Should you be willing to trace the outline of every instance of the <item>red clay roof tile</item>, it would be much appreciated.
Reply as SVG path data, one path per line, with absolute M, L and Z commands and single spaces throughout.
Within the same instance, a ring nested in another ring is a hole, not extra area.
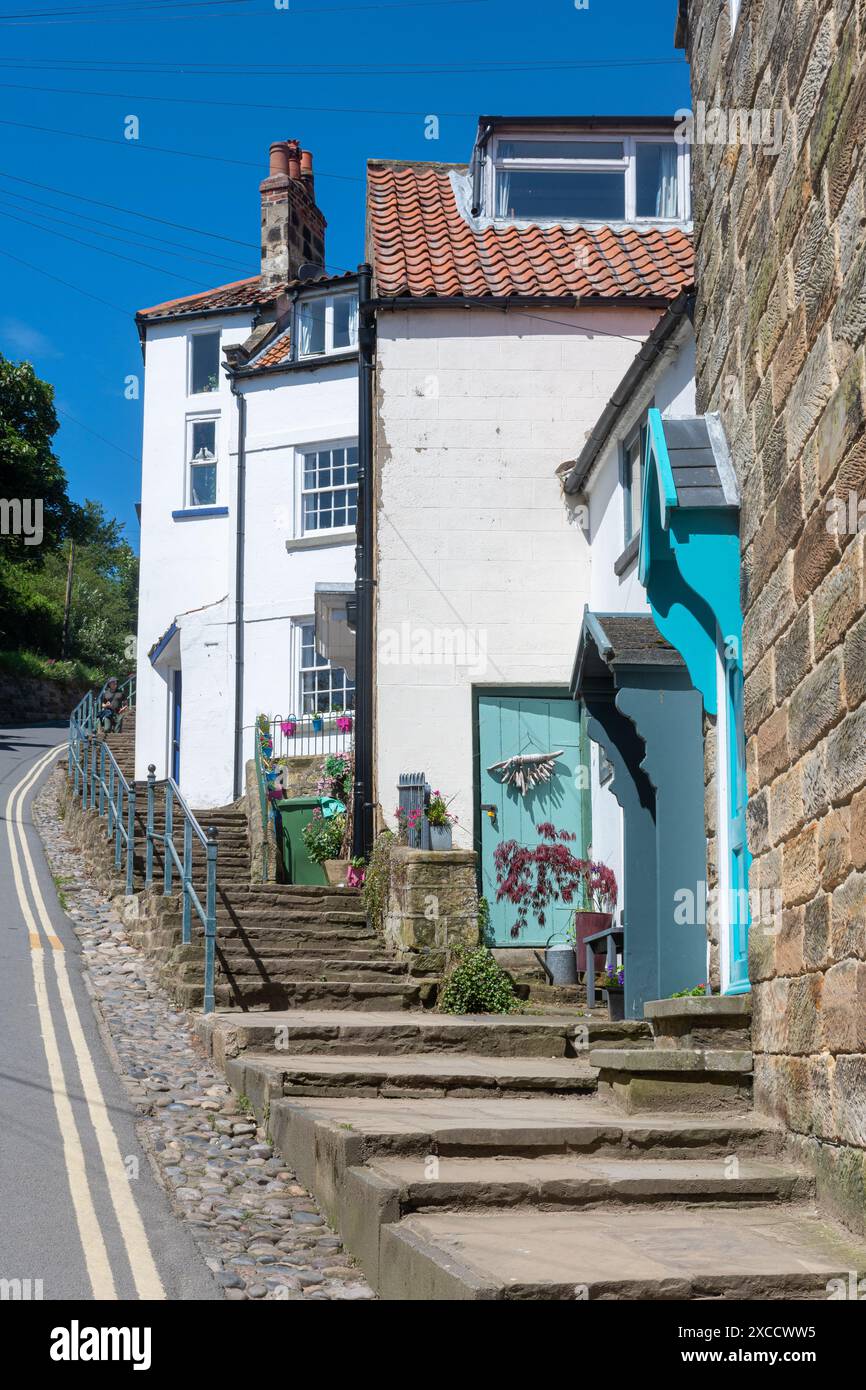
M 413 165 L 372 161 L 368 164 L 369 256 L 374 267 L 376 292 L 380 297 L 504 297 L 512 295 L 546 297 L 569 296 L 659 298 L 672 300 L 693 281 L 693 249 L 690 237 L 678 228 L 592 228 L 576 226 L 472 226 L 459 210 L 450 175 L 453 166 L 426 164 Z
M 164 302 L 138 311 L 138 318 L 168 318 L 184 314 L 216 309 L 251 308 L 274 299 L 287 286 L 281 285 L 262 286 L 260 274 L 192 295 Z

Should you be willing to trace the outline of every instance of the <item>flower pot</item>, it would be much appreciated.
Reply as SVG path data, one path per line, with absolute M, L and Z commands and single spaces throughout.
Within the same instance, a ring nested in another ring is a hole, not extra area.
M 431 850 L 440 851 L 452 849 L 452 828 L 450 825 L 438 826 L 430 825 L 430 844 Z
M 338 716 L 336 722 L 337 730 L 342 733 L 348 733 L 352 731 L 353 723 L 352 716 Z
M 331 887 L 341 888 L 346 886 L 349 859 L 333 859 L 324 861 L 323 866 L 328 882 Z
M 318 733 L 323 732 L 324 722 L 322 716 L 317 716 L 312 719 L 312 726 L 313 732 Z
M 576 967 L 579 975 L 586 971 L 586 961 L 585 942 L 586 938 L 608 929 L 612 921 L 612 912 L 598 912 L 575 910 L 573 917 L 573 921 L 575 936 L 574 948 L 576 960 Z
M 624 1018 L 624 988 L 607 988 L 603 990 L 604 1001 L 608 1009 L 608 1016 L 610 1021 L 622 1021 Z
M 294 737 L 296 730 L 296 721 L 290 719 L 281 722 L 281 728 L 283 735 L 287 738 Z

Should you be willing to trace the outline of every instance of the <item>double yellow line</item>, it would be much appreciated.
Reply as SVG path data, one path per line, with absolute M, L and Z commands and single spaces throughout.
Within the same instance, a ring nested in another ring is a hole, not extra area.
M 65 1081 L 59 1045 L 47 989 L 46 946 L 52 960 L 65 1023 L 75 1057 L 89 1117 L 97 1141 L 106 1183 L 139 1298 L 153 1300 L 166 1297 L 120 1150 L 71 988 L 63 945 L 55 933 L 36 876 L 24 828 L 23 807 L 27 793 L 64 746 L 59 744 L 38 760 L 12 790 L 6 804 L 6 824 L 15 889 L 28 932 L 39 1021 L 73 1206 L 94 1300 L 118 1299 L 105 1239 L 97 1217 L 80 1136 Z

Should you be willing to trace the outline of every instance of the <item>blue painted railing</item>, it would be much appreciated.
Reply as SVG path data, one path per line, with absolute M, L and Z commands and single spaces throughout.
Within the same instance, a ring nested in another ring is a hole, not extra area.
M 163 845 L 163 895 L 168 897 L 172 893 L 173 875 L 176 869 L 179 876 L 182 895 L 182 940 L 185 945 L 191 943 L 191 916 L 193 907 L 203 925 L 205 946 L 203 1013 L 214 1011 L 217 860 L 217 829 L 211 825 L 205 832 L 187 804 L 174 779 L 170 777 L 158 785 L 164 796 L 164 828 L 160 832 L 155 829 L 155 808 L 157 787 L 155 765 L 151 764 L 148 769 L 147 787 L 145 887 L 152 888 L 154 873 L 154 848 L 157 843 Z M 193 841 L 195 837 L 204 848 L 206 855 L 205 901 L 204 906 L 193 883 Z M 175 808 L 180 812 L 183 825 L 183 853 L 181 858 L 174 843 L 175 823 Z
M 104 741 L 99 741 L 92 732 L 86 732 L 73 717 L 70 722 L 68 774 L 73 782 L 73 795 L 81 801 L 82 810 L 92 809 L 107 820 L 106 837 L 114 840 L 114 862 L 117 869 L 121 869 L 125 857 L 125 889 L 127 896 L 133 893 L 135 833 L 135 789 L 122 772 L 112 751 Z

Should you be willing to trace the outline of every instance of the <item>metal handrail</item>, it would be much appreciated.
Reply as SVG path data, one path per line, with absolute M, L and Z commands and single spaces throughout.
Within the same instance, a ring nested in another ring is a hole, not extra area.
M 106 838 L 114 840 L 114 862 L 117 869 L 122 868 L 124 847 L 126 852 L 125 875 L 125 889 L 127 896 L 133 893 L 135 833 L 135 789 L 122 772 L 112 751 L 104 741 L 97 741 L 93 733 L 85 731 L 75 718 L 71 716 L 68 749 L 68 775 L 73 776 L 73 796 L 81 800 L 82 810 L 92 809 L 107 820 Z
M 191 943 L 191 908 L 195 909 L 204 929 L 205 955 L 203 1013 L 214 1011 L 216 912 L 216 899 L 218 832 L 216 827 L 202 828 L 173 778 L 169 777 L 159 783 L 164 792 L 165 821 L 163 832 L 156 831 L 154 824 L 155 799 L 157 783 L 155 765 L 148 766 L 147 789 L 145 885 L 149 890 L 153 883 L 153 846 L 159 841 L 163 846 L 163 896 L 171 895 L 174 869 L 180 874 L 182 897 L 182 943 Z M 192 882 L 192 863 L 193 837 L 197 838 L 206 850 L 206 901 L 204 906 Z M 181 860 L 174 842 L 174 813 L 176 805 L 183 816 L 183 856 Z

